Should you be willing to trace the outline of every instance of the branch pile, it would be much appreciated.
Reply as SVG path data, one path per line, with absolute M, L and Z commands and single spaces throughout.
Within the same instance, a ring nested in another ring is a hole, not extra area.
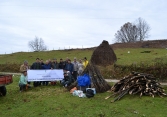
M 133 95 L 138 94 L 139 94 L 141 98 L 142 95 L 146 95 L 151 96 L 153 97 L 157 95 L 161 97 L 166 96 L 167 96 L 166 92 L 165 94 L 164 91 L 164 89 L 160 86 L 160 82 L 159 84 L 156 79 L 153 75 L 149 74 L 136 72 L 132 72 L 130 75 L 123 78 L 112 87 L 111 90 L 112 92 L 113 90 L 114 94 L 109 96 L 104 99 L 107 99 L 111 97 L 111 96 L 115 96 L 115 99 L 111 102 L 114 102 L 121 99 L 121 98 L 127 94 Z

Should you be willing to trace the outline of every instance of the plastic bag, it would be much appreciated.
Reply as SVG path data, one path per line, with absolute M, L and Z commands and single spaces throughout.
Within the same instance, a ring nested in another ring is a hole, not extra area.
M 83 76 L 78 76 L 77 80 L 78 86 L 89 86 L 91 83 L 90 78 L 88 74 L 84 74 Z
M 94 97 L 94 91 L 91 89 L 87 89 L 86 93 L 86 97 L 90 98 L 93 97 Z
M 96 89 L 94 88 L 86 88 L 86 91 L 89 89 L 93 90 L 93 93 L 96 94 Z
M 74 95 L 72 96 L 76 96 L 81 97 L 83 98 L 87 96 L 82 92 L 84 91 L 78 90 L 74 90 L 72 94 Z

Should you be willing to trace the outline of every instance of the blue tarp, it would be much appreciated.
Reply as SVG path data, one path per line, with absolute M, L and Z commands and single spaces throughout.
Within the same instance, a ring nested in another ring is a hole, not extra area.
M 91 83 L 90 78 L 88 74 L 84 74 L 83 76 L 78 76 L 77 80 L 78 84 L 78 86 L 89 86 Z

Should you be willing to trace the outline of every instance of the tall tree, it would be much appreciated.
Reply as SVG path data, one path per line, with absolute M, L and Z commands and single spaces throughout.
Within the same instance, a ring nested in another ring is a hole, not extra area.
M 128 43 L 129 42 L 133 42 L 137 41 L 138 37 L 138 32 L 137 34 L 138 30 L 136 26 L 136 25 L 133 24 L 129 22 L 125 23 L 122 27 L 121 25 L 121 29 L 117 31 L 117 34 L 116 32 L 115 36 L 117 40 L 117 42 Z
M 42 51 L 47 50 L 47 47 L 44 43 L 43 39 L 41 38 L 35 37 L 35 39 L 31 41 L 29 41 L 28 45 L 32 50 L 37 51 Z
M 139 41 L 143 41 L 144 39 L 149 37 L 149 32 L 151 29 L 148 23 L 143 19 L 139 17 L 136 21 L 135 23 L 138 29 L 138 31 Z
M 140 18 L 139 18 L 134 22 L 136 23 L 131 23 L 129 22 L 125 23 L 122 27 L 121 25 L 121 29 L 117 31 L 116 35 L 115 33 L 115 38 L 118 40 L 116 40 L 117 42 L 126 43 L 131 42 L 142 41 L 146 38 L 150 37 L 149 36 L 150 27 L 144 19 Z

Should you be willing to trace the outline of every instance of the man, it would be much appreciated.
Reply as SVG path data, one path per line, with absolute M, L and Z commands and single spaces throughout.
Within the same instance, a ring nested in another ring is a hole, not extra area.
M 31 67 L 32 70 L 38 70 L 42 69 L 42 64 L 41 66 L 40 59 L 38 58 L 36 58 L 36 62 L 33 63 Z M 36 81 L 35 80 L 33 84 L 34 86 L 35 87 L 36 87 L 42 84 L 40 83 L 42 82 Z
M 63 71 L 65 67 L 65 63 L 61 57 L 59 64 L 59 69 L 63 69 Z
M 59 69 L 59 62 L 58 64 L 57 59 L 53 59 L 52 66 L 50 66 L 54 69 Z
M 23 73 L 20 77 L 19 83 L 20 91 L 21 92 L 24 90 L 28 89 L 29 87 L 30 89 L 30 86 L 27 82 L 27 71 L 23 71 L 22 73 Z
M 51 68 L 54 69 L 59 69 L 59 63 L 58 63 L 56 58 L 54 58 L 52 64 Z M 49 82 L 52 84 L 50 85 L 56 85 L 56 81 Z
M 65 87 L 71 86 L 69 85 L 74 82 L 74 77 L 73 79 L 72 75 L 70 75 L 66 72 L 64 72 L 64 78 L 61 82 L 61 84 Z
M 73 64 L 72 64 L 70 59 L 68 59 L 68 62 L 65 66 L 64 70 L 69 71 L 70 71 L 71 76 L 73 74 L 74 68 Z
M 41 65 L 44 65 L 43 59 L 40 60 Z
M 29 68 L 28 63 L 29 62 L 25 60 L 24 62 L 20 67 L 20 72 L 23 73 L 23 71 L 27 71 Z
M 67 56 L 65 61 L 64 62 L 66 67 L 66 63 L 67 65 L 68 63 L 69 58 Z
M 51 69 L 51 65 L 49 64 L 49 60 L 46 60 L 46 62 L 42 67 L 42 69 L 47 69 L 45 70 L 50 69 Z M 48 86 L 48 82 L 50 81 L 42 81 L 43 86 Z
M 52 62 L 54 62 L 50 59 L 48 59 L 48 64 L 52 65 Z
M 74 61 L 72 63 L 74 67 L 73 70 L 74 68 L 73 72 L 73 76 L 76 81 L 77 77 L 78 73 L 77 74 L 78 70 L 78 63 L 76 59 L 76 57 L 74 57 Z

